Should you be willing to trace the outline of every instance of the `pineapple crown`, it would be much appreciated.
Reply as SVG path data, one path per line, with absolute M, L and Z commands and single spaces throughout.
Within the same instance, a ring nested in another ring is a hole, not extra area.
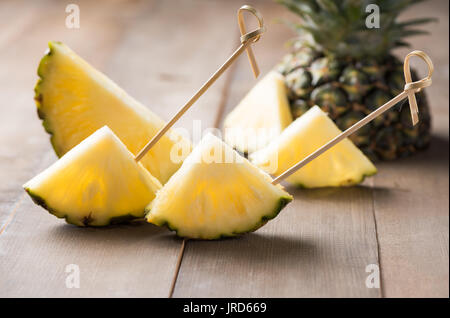
M 422 18 L 399 22 L 398 18 L 401 13 L 412 5 L 425 0 L 290 0 L 275 0 L 302 18 L 302 24 L 287 23 L 299 33 L 299 37 L 294 42 L 299 46 L 307 46 L 323 52 L 324 54 L 339 57 L 348 57 L 358 59 L 370 57 L 380 60 L 384 59 L 393 48 L 410 45 L 404 39 L 411 36 L 429 33 L 416 27 L 418 26 L 436 20 L 432 18 Z M 365 10 L 369 4 L 376 4 L 379 8 L 379 28 L 367 28 L 366 19 L 369 14 Z

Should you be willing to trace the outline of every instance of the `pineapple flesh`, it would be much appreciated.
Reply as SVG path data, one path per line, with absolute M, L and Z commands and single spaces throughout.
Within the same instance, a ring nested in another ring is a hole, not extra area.
M 132 154 L 111 130 L 105 126 L 97 131 L 68 152 L 55 163 L 25 184 L 24 188 L 36 204 L 40 205 L 59 218 L 65 218 L 68 223 L 80 226 L 103 226 L 128 220 L 144 217 L 145 207 L 155 198 L 155 194 L 161 187 L 161 183 L 146 170 L 140 163 L 136 163 Z
M 159 117 L 135 100 L 108 78 L 90 65 L 64 44 L 57 42 L 50 42 L 48 54 L 44 56 L 39 65 L 38 74 L 40 78 L 35 89 L 38 114 L 47 132 L 51 134 L 51 142 L 57 155 L 60 157 L 98 129 L 107 124 L 132 153 L 136 154 L 165 124 Z M 171 130 L 157 143 L 141 161 L 144 167 L 162 183 L 166 182 L 169 178 L 181 165 L 182 161 L 191 149 L 191 142 Z
M 148 207 L 147 221 L 160 226 L 165 225 L 176 232 L 179 236 L 198 239 L 216 239 L 254 231 L 276 216 L 293 198 L 279 185 L 271 185 L 271 177 L 252 164 L 215 136 L 208 134 L 201 141 L 184 162 L 182 166 L 171 178 L 157 194 L 156 198 Z
M 292 116 L 290 111 L 284 79 L 279 73 L 272 71 L 267 74 L 243 99 L 226 118 L 224 122 L 225 142 L 242 153 L 247 154 L 255 151 L 267 145 L 272 139 L 280 134 L 292 121 Z
M 277 176 L 321 147 L 341 133 L 334 123 L 318 106 L 314 106 L 303 115 L 296 120 L 265 148 L 250 155 L 250 160 L 256 165 Z M 364 177 L 373 175 L 377 172 L 376 168 L 366 156 L 348 139 L 344 139 L 336 145 L 322 154 L 286 179 L 286 181 L 296 186 L 308 188 L 350 186 L 363 182 Z
M 369 2 L 380 6 L 381 23 L 379 28 L 368 29 L 365 25 L 367 1 L 343 1 L 333 0 L 327 1 L 277 0 L 303 19 L 300 24 L 292 24 L 299 36 L 293 43 L 293 52 L 285 57 L 277 69 L 285 78 L 293 118 L 298 118 L 315 105 L 321 107 L 336 123 L 340 129 L 344 130 L 402 91 L 404 86 L 403 63 L 390 53 L 393 48 L 408 45 L 405 41 L 408 36 L 426 33 L 415 27 L 433 20 L 427 18 L 398 22 L 398 15 L 413 4 L 420 1 L 414 0 L 395 1 L 379 0 Z M 400 104 L 390 111 L 384 114 L 349 138 L 368 156 L 372 159 L 388 160 L 407 156 L 419 150 L 427 147 L 430 141 L 430 113 L 424 91 L 417 94 L 420 116 L 419 124 L 412 127 L 408 104 Z

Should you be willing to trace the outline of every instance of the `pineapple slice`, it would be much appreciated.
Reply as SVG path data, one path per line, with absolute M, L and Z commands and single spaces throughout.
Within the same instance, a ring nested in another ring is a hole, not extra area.
M 147 221 L 159 225 L 166 225 L 171 229 L 176 231 L 178 236 L 200 239 L 216 239 L 254 231 L 276 216 L 293 198 L 279 185 L 271 185 L 271 177 L 252 164 L 215 136 L 207 134 L 187 158 L 181 167 L 158 193 L 156 198 L 148 207 Z
M 273 70 L 265 76 L 244 98 L 239 104 L 226 118 L 224 122 L 225 142 L 234 148 L 244 153 L 251 153 L 266 146 L 272 140 L 282 132 L 292 121 L 292 117 L 288 102 L 286 89 L 283 76 Z
M 54 164 L 26 183 L 24 187 L 35 203 L 40 205 L 59 218 L 65 218 L 68 223 L 80 226 L 102 226 L 130 219 L 143 217 L 146 205 L 154 199 L 156 191 L 162 187 L 159 181 L 150 174 L 140 163 L 136 163 L 131 153 L 106 125 L 97 131 L 68 152 Z
M 64 44 L 57 42 L 49 42 L 49 53 L 41 60 L 38 71 L 40 78 L 35 89 L 39 117 L 43 120 L 43 124 L 47 132 L 51 133 L 51 141 L 57 155 L 61 156 L 104 125 L 108 125 L 132 153 L 136 154 L 159 130 L 165 123 L 157 116 L 130 96 L 113 82 L 78 56 Z M 183 160 L 191 150 L 191 142 L 170 130 L 141 161 L 144 167 L 164 184 L 180 166 Z
M 265 148 L 250 155 L 250 160 L 267 172 L 278 176 L 293 165 L 306 157 L 335 137 L 341 132 L 330 118 L 318 106 L 314 106 L 302 116 L 297 119 Z M 364 177 L 373 175 L 378 171 L 370 160 L 348 139 L 345 139 L 302 168 L 286 179 L 290 183 L 302 187 L 312 188 L 321 187 L 330 187 L 354 185 L 363 181 Z

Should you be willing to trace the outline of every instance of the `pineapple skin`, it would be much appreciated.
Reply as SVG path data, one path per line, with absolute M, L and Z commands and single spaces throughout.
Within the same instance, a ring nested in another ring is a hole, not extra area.
M 42 87 L 43 78 L 44 78 L 43 70 L 44 66 L 49 60 L 54 53 L 50 48 L 41 60 L 38 67 L 37 74 L 39 78 L 34 88 L 34 94 L 35 92 L 34 98 L 36 105 L 37 112 L 38 118 L 42 120 L 42 124 L 44 129 L 50 136 L 50 142 L 55 153 L 60 157 L 61 155 L 55 143 L 53 136 L 53 132 L 50 128 L 46 119 L 46 115 L 42 110 L 43 95 L 41 91 Z M 60 44 L 62 42 L 54 42 Z
M 403 68 L 401 61 L 390 55 L 382 62 L 378 64 L 375 60 L 357 61 L 348 58 L 338 58 L 328 57 L 309 48 L 300 48 L 287 55 L 277 67 L 278 71 L 285 76 L 286 85 L 288 89 L 290 107 L 294 119 L 302 115 L 313 106 L 317 105 L 333 119 L 341 130 L 346 129 L 401 92 L 404 86 Z M 371 160 L 391 160 L 408 156 L 428 147 L 430 140 L 431 120 L 429 106 L 424 91 L 416 94 L 419 108 L 420 120 L 416 126 L 412 126 L 408 100 L 401 102 L 392 109 L 379 117 L 349 137 Z M 413 79 L 417 77 L 413 71 Z
M 165 220 L 161 222 L 154 224 L 161 227 L 165 227 L 169 230 L 175 232 L 176 235 L 181 238 L 187 238 L 191 240 L 203 240 L 210 241 L 219 240 L 236 237 L 237 236 L 241 236 L 245 234 L 254 232 L 263 226 L 268 222 L 273 219 L 277 217 L 280 212 L 294 199 L 287 196 L 280 198 L 276 207 L 271 214 L 264 215 L 256 225 L 248 230 L 241 232 L 233 232 L 233 234 L 220 234 L 214 237 L 201 238 L 197 238 L 187 237 L 180 234 L 178 228 L 170 224 L 169 221 Z M 147 210 L 147 214 L 151 213 L 151 210 Z
M 92 224 L 92 219 L 88 217 L 85 217 L 82 222 L 82 226 L 79 221 L 80 220 L 73 219 L 69 214 L 65 214 L 61 217 L 67 222 L 65 223 L 71 224 L 76 226 L 95 227 L 102 227 L 110 225 L 114 225 L 126 223 L 134 221 L 138 218 L 130 213 L 130 214 L 123 215 L 119 217 L 113 217 L 109 219 L 109 221 L 102 224 L 98 224 L 96 225 Z M 35 204 L 41 207 L 46 210 L 51 214 L 55 216 L 61 215 L 60 211 L 57 211 L 49 206 L 46 202 L 45 199 L 35 193 L 29 188 L 25 186 L 25 190 Z

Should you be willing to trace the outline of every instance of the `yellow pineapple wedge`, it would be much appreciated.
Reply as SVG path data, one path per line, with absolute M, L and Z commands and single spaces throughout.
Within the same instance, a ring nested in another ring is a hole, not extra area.
M 59 218 L 65 218 L 68 223 L 80 226 L 102 226 L 127 220 L 144 217 L 145 206 L 155 198 L 155 194 L 161 187 L 160 182 L 154 177 L 139 163 L 135 162 L 133 155 L 109 128 L 105 126 L 97 131 L 72 149 L 51 166 L 26 183 L 24 187 L 35 203 L 40 205 Z
M 267 172 L 277 176 L 316 150 L 341 133 L 335 123 L 318 106 L 314 106 L 302 116 L 297 119 L 266 147 L 250 155 L 249 159 Z M 296 186 L 310 188 L 348 186 L 357 184 L 363 181 L 366 176 L 374 175 L 377 170 L 370 160 L 348 139 L 345 139 L 287 178 L 286 181 Z
M 224 122 L 225 142 L 232 147 L 243 153 L 251 153 L 266 146 L 269 142 L 281 133 L 292 121 L 292 117 L 289 105 L 284 79 L 282 75 L 277 72 L 273 71 L 267 74 L 264 78 L 260 80 L 236 107 L 226 118 Z
M 254 231 L 276 216 L 293 199 L 281 186 L 271 184 L 271 177 L 252 164 L 215 136 L 207 134 L 186 159 L 181 168 L 177 171 L 157 194 L 156 198 L 148 207 L 147 221 L 160 226 L 165 225 L 176 232 L 179 236 L 198 239 L 217 239 Z
M 159 130 L 165 123 L 155 114 L 131 97 L 107 77 L 91 66 L 64 44 L 57 42 L 49 42 L 49 52 L 42 58 L 38 70 L 39 80 L 35 89 L 35 99 L 37 103 L 38 113 L 47 132 L 51 134 L 51 141 L 57 155 L 61 156 L 85 139 L 98 129 L 106 125 L 116 134 L 132 153 L 136 154 Z M 144 167 L 162 183 L 166 182 L 169 178 L 181 165 L 183 159 L 187 156 L 191 149 L 191 142 L 171 130 L 159 141 L 141 161 Z

